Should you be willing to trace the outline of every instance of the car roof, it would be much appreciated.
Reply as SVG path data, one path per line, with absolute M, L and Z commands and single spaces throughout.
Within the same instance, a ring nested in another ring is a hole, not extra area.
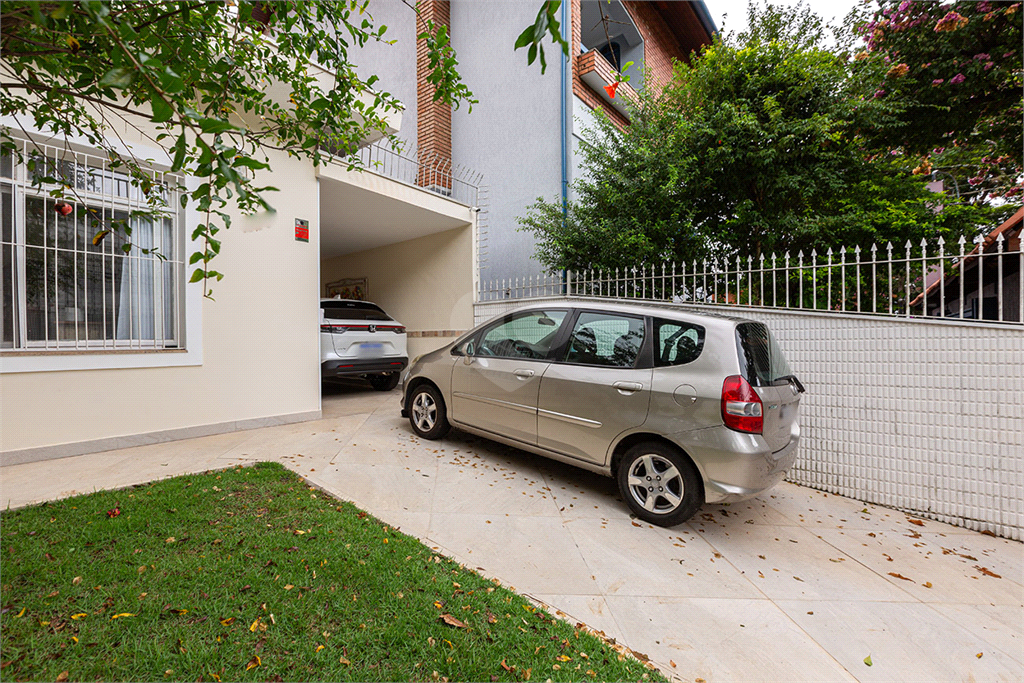
M 527 305 L 510 310 L 506 314 L 515 311 L 537 309 L 548 309 L 566 306 L 578 309 L 588 309 L 639 315 L 648 315 L 692 321 L 702 319 L 711 324 L 727 323 L 734 326 L 741 323 L 758 322 L 749 318 L 695 310 L 695 305 L 673 304 L 667 302 L 651 303 L 623 303 L 616 301 L 597 301 L 590 299 L 568 297 L 562 299 Z
M 333 298 L 321 298 L 320 302 L 321 306 L 328 305 L 341 308 L 371 308 L 379 310 L 384 310 L 378 305 L 371 302 L 360 300 L 341 299 Z

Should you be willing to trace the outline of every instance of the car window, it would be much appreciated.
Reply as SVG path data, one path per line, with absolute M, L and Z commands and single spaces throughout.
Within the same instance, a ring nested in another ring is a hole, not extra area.
M 388 321 L 393 320 L 382 309 L 363 304 L 357 306 L 333 305 L 328 303 L 321 306 L 324 318 L 334 320 L 355 320 Z
M 510 318 L 484 330 L 475 355 L 511 358 L 522 358 L 541 359 L 546 357 L 566 314 L 566 310 L 542 311 L 533 310 L 515 314 Z
M 569 363 L 631 368 L 635 366 L 644 337 L 644 324 L 642 318 L 606 313 L 582 312 L 578 318 L 569 341 L 564 360 Z
M 778 343 L 765 324 L 752 322 L 739 324 L 736 329 L 736 337 L 742 374 L 753 386 L 769 386 L 779 383 L 786 383 L 792 372 Z
M 700 355 L 703 349 L 705 338 L 705 329 L 701 326 L 683 322 L 660 319 L 655 319 L 655 337 L 657 345 L 655 352 L 655 362 L 657 366 L 670 366 L 687 364 L 697 359 Z

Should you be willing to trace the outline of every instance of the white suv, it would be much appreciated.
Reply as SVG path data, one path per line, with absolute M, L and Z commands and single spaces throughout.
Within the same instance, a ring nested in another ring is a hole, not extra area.
M 322 380 L 341 378 L 365 378 L 376 390 L 389 391 L 397 386 L 401 372 L 408 365 L 406 328 L 390 317 L 377 305 L 364 301 L 333 299 L 321 299 L 320 336 Z

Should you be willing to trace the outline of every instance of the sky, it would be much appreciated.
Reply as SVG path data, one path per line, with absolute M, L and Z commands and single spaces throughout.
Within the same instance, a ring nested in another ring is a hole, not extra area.
M 725 33 L 734 31 L 738 32 L 746 28 L 747 10 L 748 0 L 705 0 L 706 5 L 719 30 Z M 850 10 L 858 4 L 860 0 L 804 0 L 804 4 L 829 23 L 840 24 Z M 794 6 L 799 3 L 794 0 L 771 0 L 772 4 L 787 6 Z

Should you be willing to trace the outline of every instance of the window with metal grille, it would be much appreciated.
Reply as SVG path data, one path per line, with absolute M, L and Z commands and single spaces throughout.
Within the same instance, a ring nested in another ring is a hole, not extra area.
M 3 306 L 1 347 L 6 350 L 183 349 L 184 239 L 182 220 L 173 212 L 178 202 L 178 178 L 156 171 L 151 172 L 152 185 L 141 188 L 132 184 L 127 173 L 112 167 L 107 157 L 54 146 L 23 144 L 23 164 L 8 155 L 0 159 L 0 216 L 2 220 L 0 294 Z M 166 218 L 139 215 L 154 192 L 171 208 Z M 32 182 L 41 177 L 58 178 L 66 188 L 63 200 L 49 196 L 53 184 L 38 186 Z M 103 230 L 112 231 L 94 245 L 94 237 Z M 117 223 L 128 229 L 111 229 Z

